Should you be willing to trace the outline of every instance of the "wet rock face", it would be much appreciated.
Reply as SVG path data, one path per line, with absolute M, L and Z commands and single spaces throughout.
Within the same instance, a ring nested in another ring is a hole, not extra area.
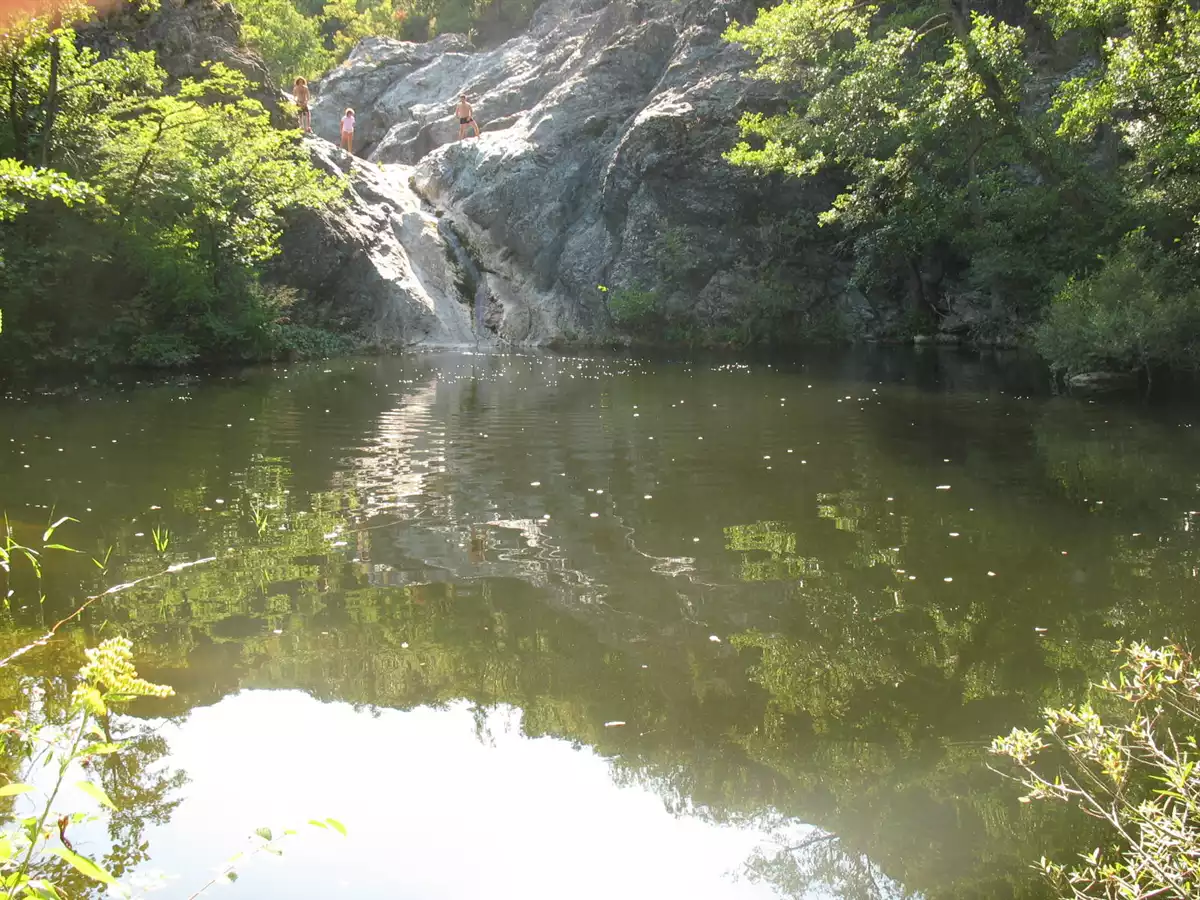
M 750 57 L 720 37 L 731 20 L 752 18 L 754 5 L 726 0 L 614 0 L 550 0 L 540 8 L 527 33 L 488 51 L 475 51 L 463 37 L 450 35 L 421 46 L 379 38 L 362 42 L 344 65 L 315 86 L 314 129 L 334 139 L 345 107 L 357 110 L 356 146 L 376 162 L 416 165 L 414 184 L 420 195 L 445 213 L 469 242 L 501 313 L 500 335 L 510 340 L 539 342 L 565 334 L 600 335 L 612 326 L 604 297 L 619 289 L 654 290 L 663 302 L 715 322 L 737 309 L 774 252 L 763 222 L 827 206 L 828 189 L 761 179 L 730 166 L 722 156 L 738 140 L 737 121 L 744 111 L 778 104 L 779 86 L 747 79 Z M 807 289 L 814 295 L 836 296 L 845 280 L 828 254 L 814 260 Z M 484 134 L 460 142 L 454 108 L 459 93 L 467 93 Z
M 308 139 L 314 163 L 326 171 L 347 176 L 348 186 L 343 201 L 327 210 L 297 212 L 283 234 L 282 251 L 269 274 L 271 281 L 295 289 L 299 300 L 293 311 L 296 321 L 335 328 L 381 346 L 399 346 L 413 344 L 464 345 L 493 339 L 485 321 L 477 330 L 471 322 L 476 297 L 463 290 L 470 278 L 440 229 L 438 220 L 408 187 L 411 170 L 404 167 L 385 168 L 353 161 L 331 144 L 319 139 Z

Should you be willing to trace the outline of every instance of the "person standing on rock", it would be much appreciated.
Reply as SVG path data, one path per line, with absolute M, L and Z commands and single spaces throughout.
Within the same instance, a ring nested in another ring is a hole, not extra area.
M 306 133 L 311 133 L 311 115 L 309 107 L 310 95 L 306 80 L 302 77 L 296 77 L 294 84 L 293 97 L 298 110 L 298 125 Z
M 480 130 L 478 125 L 473 118 L 473 110 L 465 93 L 460 95 L 459 102 L 456 109 L 460 127 L 458 137 L 459 140 L 463 139 L 466 134 L 468 126 L 473 126 L 477 139 L 480 135 Z
M 352 150 L 355 121 L 355 116 L 353 108 L 347 108 L 341 123 L 341 146 L 353 157 L 353 148 Z

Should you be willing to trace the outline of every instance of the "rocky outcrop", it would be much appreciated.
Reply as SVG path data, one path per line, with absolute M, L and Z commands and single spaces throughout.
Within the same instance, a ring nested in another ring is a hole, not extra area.
M 402 166 L 380 167 L 349 158 L 329 142 L 309 138 L 314 164 L 330 173 L 346 177 L 348 186 L 342 202 L 322 212 L 306 211 L 296 216 L 284 233 L 282 251 L 271 273 L 273 281 L 295 288 L 303 301 L 293 310 L 300 321 L 336 328 L 375 345 L 393 346 L 417 343 L 460 345 L 489 341 L 493 334 L 486 328 L 488 296 L 479 293 L 478 275 L 452 232 L 448 231 L 407 186 L 413 170 Z
M 660 0 L 656 2 L 550 0 L 540 8 L 528 32 L 492 50 L 476 52 L 463 37 L 450 35 L 423 45 L 374 38 L 360 44 L 345 63 L 315 86 L 314 128 L 335 138 L 338 120 L 347 106 L 357 110 L 357 143 L 372 161 L 415 166 L 414 185 L 422 197 L 441 210 L 469 245 L 494 307 L 499 333 L 508 340 L 538 342 L 565 335 L 600 335 L 611 327 L 607 301 L 625 291 L 654 291 L 662 303 L 709 328 L 736 321 L 784 269 L 790 288 L 817 303 L 842 302 L 845 278 L 828 247 L 811 238 L 805 250 L 786 235 L 811 229 L 813 212 L 829 205 L 829 187 L 766 180 L 730 166 L 722 156 L 737 140 L 736 122 L 744 111 L 778 103 L 778 87 L 744 77 L 752 63 L 746 54 L 720 37 L 731 20 L 752 18 L 755 6 L 735 0 Z M 481 138 L 458 142 L 454 105 L 460 92 L 468 93 L 484 132 Z

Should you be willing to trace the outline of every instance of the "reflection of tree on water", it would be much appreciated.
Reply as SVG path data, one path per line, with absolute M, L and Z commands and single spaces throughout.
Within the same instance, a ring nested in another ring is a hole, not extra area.
M 839 835 L 814 831 L 792 842 L 782 841 L 763 845 L 754 852 L 745 864 L 745 875 L 750 881 L 770 883 L 780 895 L 796 898 L 817 897 L 833 900 L 907 900 L 921 896 L 905 890 L 903 886 L 891 881 L 867 856 L 845 847 Z
M 188 781 L 187 774 L 168 765 L 169 746 L 153 724 L 126 717 L 117 717 L 111 726 L 112 739 L 123 743 L 122 752 L 104 756 L 95 768 L 102 786 L 117 808 L 109 813 L 108 832 L 111 847 L 103 861 L 106 868 L 118 879 L 153 857 L 153 848 L 143 838 L 146 825 L 165 825 L 182 800 L 177 793 Z
M 178 792 L 189 781 L 185 772 L 169 765 L 170 747 L 159 732 L 160 725 L 131 715 L 112 715 L 106 723 L 107 740 L 121 744 L 120 752 L 91 757 L 83 763 L 92 781 L 100 784 L 117 809 L 99 809 L 100 823 L 64 824 L 59 832 L 74 849 L 95 860 L 120 880 L 154 856 L 154 847 L 144 838 L 147 827 L 167 824 L 182 800 Z M 23 709 L 33 722 L 42 722 L 53 729 L 67 720 L 74 680 L 46 672 L 47 668 L 73 672 L 82 662 L 83 633 L 77 632 L 23 657 L 16 665 L 0 670 L 0 684 L 6 713 Z M 85 877 L 64 860 L 46 856 L 44 876 L 65 890 L 64 897 L 102 897 L 107 888 Z M 11 779 L 21 764 L 19 748 L 5 745 L 0 765 Z M 60 798 L 54 815 L 75 810 Z M 4 815 L 13 815 L 10 799 Z
M 652 788 L 675 813 L 735 822 L 774 807 L 839 835 L 796 855 L 760 854 L 751 865 L 786 889 L 825 878 L 845 892 L 872 883 L 855 866 L 869 857 L 880 890 L 889 890 L 879 871 L 933 897 L 1005 897 L 995 873 L 1019 871 L 1042 844 L 1040 835 L 1021 829 L 1009 788 L 982 767 L 982 740 L 1045 702 L 1044 689 L 1073 690 L 1096 665 L 1088 642 L 1054 645 L 1032 632 L 1045 611 L 1035 602 L 928 592 L 900 581 L 901 558 L 888 545 L 903 546 L 909 560 L 940 551 L 921 523 L 931 517 L 909 501 L 895 517 L 886 498 L 859 489 L 848 495 L 823 491 L 817 522 L 770 520 L 726 528 L 727 548 L 740 557 L 747 587 L 734 594 L 751 629 L 722 628 L 725 642 L 709 643 L 711 613 L 692 622 L 632 615 L 604 604 L 569 604 L 545 571 L 522 565 L 521 578 L 467 577 L 495 562 L 446 571 L 404 556 L 424 547 L 412 525 L 380 528 L 362 537 L 345 530 L 347 494 L 312 495 L 300 516 L 288 494 L 273 497 L 285 528 L 246 535 L 230 564 L 180 573 L 168 583 L 131 591 L 103 613 L 180 678 L 150 668 L 147 674 L 174 683 L 184 704 L 206 703 L 240 687 L 300 687 L 320 698 L 405 709 L 469 698 L 481 712 L 506 703 L 523 710 L 522 730 L 584 743 L 612 760 L 614 777 Z M 507 562 L 538 560 L 545 527 L 539 519 L 492 520 L 489 557 Z M 410 582 L 393 587 L 378 575 L 380 565 L 402 570 Z M 604 729 L 613 718 L 628 721 L 628 729 Z

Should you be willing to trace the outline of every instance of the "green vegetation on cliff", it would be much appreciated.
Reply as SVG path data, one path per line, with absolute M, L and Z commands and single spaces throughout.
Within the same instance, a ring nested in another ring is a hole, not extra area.
M 7 87 L 0 95 L 0 290 L 3 299 L 5 360 L 101 361 L 172 366 L 193 361 L 270 358 L 310 335 L 285 323 L 288 295 L 259 283 L 256 266 L 276 253 L 285 210 L 328 204 L 338 196 L 339 184 L 313 167 L 296 132 L 275 130 L 263 105 L 248 97 L 248 79 L 218 63 L 205 65 L 205 77 L 169 85 L 153 54 L 124 50 L 107 57 L 81 45 L 71 25 L 91 15 L 88 7 L 70 7 L 12 21 L 0 42 L 0 72 Z
M 903 292 L 912 316 L 932 321 L 964 302 L 980 312 L 974 327 L 980 337 L 1035 325 L 1035 343 L 1053 365 L 1066 371 L 1195 365 L 1200 297 L 1192 288 L 1200 274 L 1200 190 L 1200 100 L 1194 88 L 1200 76 L 1200 11 L 1185 0 L 1056 0 L 1012 4 L 909 0 L 890 4 L 836 0 L 787 0 L 758 14 L 752 25 L 732 25 L 726 36 L 757 54 L 759 77 L 798 87 L 787 110 L 743 117 L 743 140 L 728 156 L 736 165 L 803 178 L 827 176 L 844 186 L 819 221 L 843 237 L 855 263 L 853 280 L 863 291 Z
M 527 23 L 539 0 L 238 0 L 236 6 L 245 19 L 245 40 L 261 53 L 272 75 L 283 84 L 291 84 L 296 75 L 314 79 L 341 61 L 360 40 L 376 36 L 423 42 L 440 34 L 459 33 L 484 43 L 509 38 Z

